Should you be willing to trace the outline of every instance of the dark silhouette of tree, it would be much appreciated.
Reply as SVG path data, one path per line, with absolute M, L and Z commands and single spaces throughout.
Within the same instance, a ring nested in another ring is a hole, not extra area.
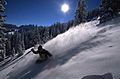
M 6 3 L 5 0 L 0 0 L 0 61 L 4 59 L 5 57 L 6 51 L 5 46 L 5 42 L 6 40 L 4 32 L 5 28 L 2 27 L 5 20 L 5 17 L 7 16 L 4 15 L 5 7 L 4 7 Z
M 101 16 L 100 21 L 102 22 L 100 23 L 105 22 L 119 15 L 120 14 L 118 14 L 120 10 L 120 6 L 119 3 L 120 5 L 120 0 L 102 0 L 100 8 L 101 12 L 100 18 Z
M 77 11 L 76 9 L 75 18 L 75 23 L 73 24 L 77 25 L 83 22 L 86 22 L 87 12 L 86 11 L 86 7 L 85 0 L 78 0 Z

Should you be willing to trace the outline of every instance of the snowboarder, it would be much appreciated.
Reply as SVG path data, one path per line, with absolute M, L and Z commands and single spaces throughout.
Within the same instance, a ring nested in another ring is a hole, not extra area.
M 51 57 L 52 57 L 52 54 L 47 51 L 48 50 L 43 49 L 41 45 L 37 48 L 39 49 L 36 51 L 33 49 L 30 50 L 35 54 L 39 54 L 40 58 L 40 60 L 44 61 L 45 60 L 46 60 Z

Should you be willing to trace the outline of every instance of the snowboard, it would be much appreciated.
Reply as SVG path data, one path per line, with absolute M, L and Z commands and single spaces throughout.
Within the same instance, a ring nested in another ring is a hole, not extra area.
M 42 60 L 43 59 L 37 59 L 35 63 L 38 64 L 45 62 L 48 62 L 52 60 L 53 58 L 54 57 L 46 59 Z
M 47 60 L 43 60 L 37 59 L 35 63 L 38 64 L 39 64 L 48 60 L 47 58 Z

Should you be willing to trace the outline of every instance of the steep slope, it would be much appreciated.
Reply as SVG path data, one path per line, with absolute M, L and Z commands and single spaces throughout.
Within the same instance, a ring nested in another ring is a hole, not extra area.
M 92 25 L 97 23 L 95 21 L 88 23 L 87 23 L 83 26 L 88 26 L 83 28 L 81 24 L 80 27 L 73 28 L 75 29 L 74 31 L 72 28 L 72 32 L 69 31 L 57 37 L 46 44 L 45 43 L 45 48 L 49 50 L 54 53 L 57 53 L 57 57 L 56 60 L 58 64 L 57 65 L 54 69 L 51 69 L 51 71 L 48 75 L 48 76 L 43 78 L 48 79 L 58 79 L 56 78 L 65 79 L 79 79 L 83 77 L 83 76 L 90 75 L 101 74 L 108 73 L 108 72 L 112 73 L 115 78 L 119 76 L 120 70 L 119 71 L 120 63 L 119 59 L 120 57 L 120 44 L 119 46 L 120 40 L 120 18 L 116 18 L 106 23 L 100 25 L 96 27 L 96 26 Z M 74 34 L 78 31 L 75 30 L 78 30 L 79 30 L 77 34 L 75 36 Z M 42 76 L 41 74 L 39 77 Z M 64 39 L 64 43 L 63 41 Z M 45 73 L 47 73 L 46 71 Z M 93 24 L 90 24 L 91 23 Z M 50 74 L 51 73 L 53 74 Z
M 84 24 L 80 24 L 80 25 L 70 29 L 66 32 L 57 36 L 57 37 L 52 40 L 48 42 L 44 45 L 44 48 L 51 52 L 54 56 L 54 58 L 52 61 L 48 61 L 41 64 L 35 64 L 35 60 L 39 57 L 35 55 L 31 53 L 30 53 L 21 59 L 21 60 L 5 69 L 1 71 L 0 72 L 0 78 L 3 79 L 79 79 L 83 77 L 84 76 L 89 75 L 104 74 L 108 72 L 112 73 L 115 78 L 116 79 L 120 78 L 119 75 L 120 71 L 119 66 L 120 68 L 120 60 L 119 62 L 120 54 L 120 32 L 120 18 L 117 18 L 105 23 L 98 26 L 95 26 L 100 22 L 98 21 L 92 21 Z

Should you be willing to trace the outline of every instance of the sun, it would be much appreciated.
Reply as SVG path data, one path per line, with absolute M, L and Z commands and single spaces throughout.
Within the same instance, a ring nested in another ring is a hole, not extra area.
M 69 11 L 69 5 L 65 3 L 61 6 L 61 11 L 65 13 Z

